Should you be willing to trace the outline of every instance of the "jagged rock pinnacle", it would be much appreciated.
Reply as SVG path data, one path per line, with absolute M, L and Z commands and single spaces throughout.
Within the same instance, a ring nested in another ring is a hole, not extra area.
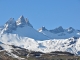
M 27 25 L 31 27 L 33 27 L 29 22 L 27 18 L 24 18 L 23 14 L 21 17 L 20 15 L 20 17 L 16 22 L 17 25 L 21 27 L 25 27 L 23 26 Z

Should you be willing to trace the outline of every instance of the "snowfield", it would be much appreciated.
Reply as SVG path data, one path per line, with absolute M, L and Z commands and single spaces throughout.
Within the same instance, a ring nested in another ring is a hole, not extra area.
M 67 39 L 58 39 L 46 40 L 42 41 L 38 40 L 36 40 L 26 37 L 21 37 L 15 34 L 4 34 L 4 35 L 0 37 L 0 41 L 4 43 L 5 44 L 13 45 L 17 46 L 31 50 L 36 51 L 40 51 L 46 53 L 53 51 L 65 51 L 73 53 L 77 55 L 79 55 L 80 49 L 80 38 L 78 39 L 71 38 Z M 10 50 L 11 48 L 6 46 L 7 47 L 3 49 L 7 50 Z M 3 47 L 5 47 L 4 45 Z

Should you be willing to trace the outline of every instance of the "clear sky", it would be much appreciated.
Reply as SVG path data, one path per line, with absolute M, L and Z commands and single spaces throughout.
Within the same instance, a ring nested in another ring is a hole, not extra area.
M 41 27 L 42 26 L 44 26 L 48 29 L 54 29 L 54 28 L 59 26 L 63 26 L 63 28 L 67 28 L 71 26 L 72 27 L 76 29 L 80 29 L 80 0 L 0 0 L 0 25 L 4 25 L 7 20 L 10 20 L 8 19 L 12 17 L 16 20 L 22 15 L 25 17 L 27 17 L 32 25 L 33 25 L 34 28 L 37 29 Z

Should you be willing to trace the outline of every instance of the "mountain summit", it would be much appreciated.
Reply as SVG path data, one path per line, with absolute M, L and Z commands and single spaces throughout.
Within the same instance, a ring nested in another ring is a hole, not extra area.
M 29 25 L 27 26 L 33 27 L 29 22 L 27 18 L 24 18 L 23 14 L 21 17 L 20 15 L 20 17 L 16 22 L 17 26 L 19 26 L 23 27 L 25 25 Z
M 15 21 L 14 18 L 10 18 L 5 24 L 3 29 L 2 32 L 3 33 L 7 33 L 5 32 L 10 33 L 13 31 L 11 30 L 16 30 L 17 26 Z
M 23 17 L 24 16 L 19 16 L 21 17 L 17 19 L 19 20 L 15 21 L 14 18 L 10 18 L 5 24 L 3 29 L 1 30 L 1 34 L 9 33 L 10 34 L 17 34 L 19 36 L 23 37 L 27 37 L 32 38 L 36 40 L 41 40 L 50 39 L 43 34 L 34 29 L 32 25 L 30 23 L 28 19 Z M 34 36 L 34 34 L 35 34 L 35 35 Z

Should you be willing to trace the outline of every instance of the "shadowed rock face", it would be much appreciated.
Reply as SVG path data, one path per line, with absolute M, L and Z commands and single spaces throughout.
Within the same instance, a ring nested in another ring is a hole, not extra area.
M 57 33 L 64 32 L 64 28 L 63 30 L 62 26 L 59 27 L 52 30 L 48 30 L 53 33 Z
M 71 27 L 70 26 L 67 30 L 68 33 L 73 33 L 73 32 L 75 29 Z
M 5 32 L 10 33 L 13 31 L 11 30 L 16 30 L 17 26 L 15 21 L 14 18 L 10 18 L 5 24 L 4 26 L 3 33 Z
M 50 30 L 49 31 L 53 33 L 60 33 L 65 31 L 65 32 L 69 33 L 73 33 L 75 29 L 71 27 L 70 27 L 67 29 L 63 29 L 63 27 L 61 25 L 60 27 Z
M 11 56 L 9 56 L 7 51 L 1 51 L 0 54 L 0 60 L 20 60 L 16 58 L 14 58 Z

